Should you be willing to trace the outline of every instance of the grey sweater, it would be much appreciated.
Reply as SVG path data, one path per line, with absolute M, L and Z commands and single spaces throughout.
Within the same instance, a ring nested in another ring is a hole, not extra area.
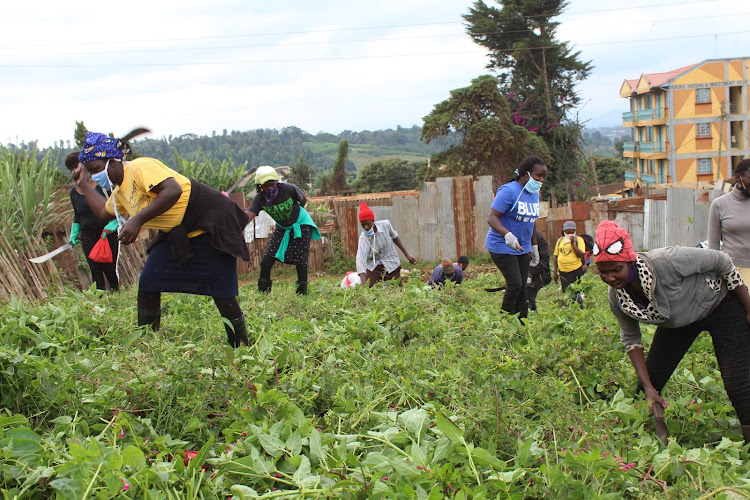
M 719 251 L 721 242 L 723 242 L 722 250 L 730 256 L 737 267 L 750 267 L 750 198 L 746 197 L 736 189 L 713 200 L 710 208 L 708 230 L 708 248 Z
M 737 272 L 729 256 L 719 251 L 688 247 L 668 247 L 637 254 L 646 265 L 654 278 L 651 296 L 647 297 L 658 313 L 665 319 L 657 321 L 641 320 L 621 309 L 617 290 L 610 288 L 609 293 L 610 308 L 619 323 L 621 342 L 628 350 L 642 345 L 640 322 L 655 324 L 668 328 L 683 327 L 705 318 L 711 314 L 727 294 L 729 277 L 734 276 L 729 284 L 732 289 L 738 285 L 736 281 Z

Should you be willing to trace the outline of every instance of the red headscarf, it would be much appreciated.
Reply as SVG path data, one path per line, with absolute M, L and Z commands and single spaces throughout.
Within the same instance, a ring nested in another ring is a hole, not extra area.
M 600 223 L 596 231 L 593 252 L 595 262 L 605 262 L 609 261 L 624 262 L 632 262 L 636 260 L 636 255 L 634 251 L 630 235 L 625 229 L 619 227 L 616 222 L 607 220 Z
M 373 211 L 369 208 L 365 202 L 360 203 L 359 216 L 359 221 L 361 222 L 369 220 L 374 222 L 375 218 Z

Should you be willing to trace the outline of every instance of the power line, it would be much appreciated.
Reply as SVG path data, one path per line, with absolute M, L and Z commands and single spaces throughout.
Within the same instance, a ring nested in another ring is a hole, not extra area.
M 26 65 L 0 65 L 0 68 L 13 69 L 46 69 L 69 68 L 94 68 L 117 67 L 123 68 L 134 67 L 162 67 L 230 65 L 276 63 L 336 61 L 382 59 L 410 57 L 424 57 L 454 55 L 476 54 L 477 50 L 465 51 L 426 53 L 398 54 L 363 56 L 352 56 L 309 58 L 276 59 L 231 61 L 176 62 L 172 63 L 122 63 L 112 64 L 94 63 L 90 64 Z M 697 38 L 712 37 L 750 33 L 750 30 L 730 32 L 645 39 L 590 43 L 586 44 L 576 44 L 576 46 L 601 46 L 619 44 L 628 44 Z M 562 48 L 565 44 L 552 45 L 496 50 L 492 52 L 519 52 L 545 49 Z
M 152 53 L 199 51 L 211 51 L 232 49 L 265 48 L 323 45 L 336 45 L 358 43 L 429 39 L 444 38 L 463 38 L 466 34 L 427 35 L 349 40 L 314 42 L 298 42 L 273 44 L 233 45 L 175 48 L 160 48 L 113 50 L 94 51 L 62 52 L 51 54 L 47 53 L 43 54 L 47 56 L 53 55 L 57 56 L 88 55 Z M 641 21 L 617 24 L 619 26 L 646 24 L 653 24 L 671 22 L 679 22 L 698 19 L 704 20 L 709 18 L 736 17 L 750 14 L 750 11 L 740 13 L 729 13 L 710 16 L 701 16 L 682 18 Z M 526 29 L 514 30 L 492 31 L 471 34 L 471 36 L 488 36 L 497 34 L 528 33 Z
M 443 21 L 445 22 L 404 24 L 398 25 L 389 25 L 312 30 L 241 34 L 233 35 L 223 35 L 200 37 L 189 37 L 114 41 L 98 40 L 94 42 L 71 42 L 29 45 L 23 44 L 14 44 L 0 45 L 0 48 L 16 47 L 20 46 L 29 47 L 55 47 L 75 45 L 81 46 L 94 45 L 98 46 L 105 45 L 133 43 L 143 43 L 172 42 L 198 40 L 213 40 L 251 37 L 293 35 L 324 33 L 347 32 L 369 30 L 448 25 L 464 23 L 453 21 Z M 561 12 L 560 16 L 579 14 L 585 14 L 605 12 L 614 12 L 628 10 L 643 9 L 715 2 L 716 0 L 695 0 L 675 3 L 655 4 L 607 9 L 597 9 L 582 11 Z M 548 13 L 536 15 L 526 16 L 526 18 L 549 17 Z M 494 18 L 496 20 L 513 19 L 514 15 Z

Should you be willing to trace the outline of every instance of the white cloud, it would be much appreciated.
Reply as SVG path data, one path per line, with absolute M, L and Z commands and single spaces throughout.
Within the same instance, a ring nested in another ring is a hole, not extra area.
M 414 125 L 453 89 L 468 85 L 472 79 L 487 72 L 485 50 L 473 43 L 465 33 L 462 18 L 474 0 L 342 1 L 249 2 L 238 0 L 133 1 L 118 5 L 34 0 L 3 5 L 4 28 L 0 36 L 0 110 L 0 142 L 40 139 L 42 145 L 71 137 L 75 120 L 83 120 L 89 128 L 122 134 L 135 126 L 146 125 L 158 136 L 296 125 L 311 132 L 372 129 Z M 595 125 L 617 124 L 628 103 L 618 97 L 620 82 L 644 72 L 664 71 L 708 58 L 738 56 L 744 34 L 643 43 L 636 40 L 744 30 L 750 9 L 727 0 L 682 3 L 674 6 L 644 9 L 611 10 L 655 4 L 644 0 L 618 5 L 594 0 L 572 0 L 560 24 L 558 39 L 569 41 L 596 65 L 589 80 L 579 87 L 585 103 L 580 116 Z M 731 11 L 731 16 L 713 17 Z

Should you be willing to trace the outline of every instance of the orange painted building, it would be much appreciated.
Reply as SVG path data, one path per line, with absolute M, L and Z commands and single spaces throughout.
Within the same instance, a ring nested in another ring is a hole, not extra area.
M 633 160 L 633 172 L 626 173 L 626 181 L 640 178 L 645 183 L 698 182 L 730 178 L 734 165 L 750 155 L 750 145 L 748 124 L 750 105 L 748 90 L 750 71 L 750 57 L 709 60 L 663 73 L 643 74 L 638 79 L 624 80 L 619 95 L 630 100 L 630 111 L 623 114 L 623 125 L 632 129 L 631 141 L 625 143 L 624 156 Z

